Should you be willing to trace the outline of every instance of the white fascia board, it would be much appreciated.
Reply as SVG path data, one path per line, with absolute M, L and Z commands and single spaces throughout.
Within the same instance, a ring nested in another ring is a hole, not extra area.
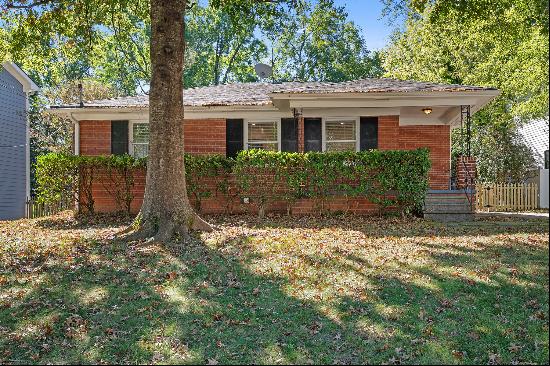
M 415 92 L 403 92 L 399 93 L 395 92 L 347 93 L 269 93 L 268 96 L 272 99 L 344 99 L 354 98 L 367 99 L 376 99 L 383 100 L 389 98 L 401 98 L 405 99 L 418 97 L 427 98 L 456 97 L 494 97 L 500 94 L 500 90 L 477 90 L 473 91 L 463 91 L 443 92 L 437 91 Z
M 413 98 L 387 98 L 383 99 L 361 98 L 333 99 L 298 99 L 290 100 L 290 108 L 379 108 L 417 107 L 436 106 L 463 105 L 473 105 L 479 103 L 479 98 L 468 96 L 469 97 L 441 98 L 425 98 L 421 97 Z
M 349 107 L 347 108 L 306 108 L 300 109 L 302 116 L 307 118 L 310 117 L 314 118 L 323 117 L 328 117 L 357 116 L 365 117 L 374 116 L 372 117 L 381 116 L 395 116 L 400 115 L 400 108 L 361 108 Z
M 184 107 L 184 119 L 210 119 L 243 118 L 287 118 L 293 116 L 292 110 L 281 111 L 272 106 L 218 106 L 214 107 Z M 129 107 L 109 108 L 85 107 L 83 108 L 51 108 L 47 110 L 48 113 L 72 118 L 77 121 L 88 120 L 149 120 L 149 111 L 148 107 Z
M 2 67 L 7 70 L 10 74 L 18 80 L 21 84 L 25 93 L 36 92 L 41 89 L 29 78 L 27 74 L 20 69 L 16 64 L 10 61 L 5 61 L 7 62 L 2 63 Z

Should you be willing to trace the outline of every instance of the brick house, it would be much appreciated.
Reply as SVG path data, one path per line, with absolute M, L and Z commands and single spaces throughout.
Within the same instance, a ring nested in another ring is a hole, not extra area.
M 389 79 L 366 79 L 339 83 L 316 82 L 254 83 L 233 84 L 187 89 L 184 93 L 184 144 L 186 152 L 194 154 L 218 154 L 234 156 L 242 149 L 257 148 L 294 152 L 379 149 L 388 150 L 429 148 L 432 166 L 429 176 L 431 189 L 438 192 L 450 190 L 451 172 L 451 130 L 462 125 L 464 106 L 468 106 L 468 113 L 475 113 L 498 95 L 499 91 L 492 88 L 472 86 L 439 84 Z M 74 146 L 76 154 L 88 155 L 129 154 L 140 157 L 148 154 L 148 96 L 135 96 L 85 102 L 80 105 L 51 106 L 51 112 L 73 119 L 75 133 Z M 114 206 L 98 189 L 96 203 L 97 211 L 110 211 Z M 143 178 L 137 183 L 138 197 L 142 196 L 144 183 Z M 135 203 L 137 211 L 141 202 L 139 198 Z M 365 211 L 373 210 L 367 205 Z M 211 211 L 217 211 L 213 205 Z

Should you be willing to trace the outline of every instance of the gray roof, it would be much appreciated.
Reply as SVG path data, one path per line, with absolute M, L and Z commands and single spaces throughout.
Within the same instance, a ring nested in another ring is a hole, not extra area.
M 186 89 L 184 93 L 184 106 L 236 106 L 268 105 L 272 102 L 269 94 L 319 94 L 342 93 L 398 93 L 421 92 L 455 92 L 496 90 L 497 89 L 475 86 L 452 84 L 443 84 L 401 80 L 385 78 L 369 78 L 365 79 L 338 83 L 332 82 L 298 82 L 266 83 L 262 82 L 252 83 L 238 83 Z M 148 105 L 148 95 L 122 97 L 84 102 L 84 107 L 101 108 L 144 107 Z M 77 104 L 60 106 L 52 106 L 52 108 L 61 108 L 65 107 L 74 108 L 79 106 Z

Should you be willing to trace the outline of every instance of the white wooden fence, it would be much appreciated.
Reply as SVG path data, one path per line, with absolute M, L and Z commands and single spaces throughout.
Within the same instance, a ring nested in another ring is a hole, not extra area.
M 476 184 L 476 210 L 489 211 L 525 211 L 539 209 L 538 185 L 534 183 L 524 184 L 500 184 Z

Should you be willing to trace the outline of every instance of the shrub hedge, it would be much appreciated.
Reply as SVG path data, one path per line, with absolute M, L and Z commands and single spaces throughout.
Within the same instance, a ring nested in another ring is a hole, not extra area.
M 247 197 L 256 203 L 260 215 L 264 214 L 269 203 L 275 201 L 286 201 L 289 213 L 294 202 L 301 198 L 311 198 L 317 201 L 320 208 L 324 209 L 326 200 L 332 196 L 363 197 L 378 205 L 382 212 L 390 206 L 405 214 L 420 207 L 428 188 L 428 174 L 431 164 L 427 148 L 407 151 L 386 151 L 374 150 L 362 152 L 298 153 L 275 152 L 260 150 L 244 150 L 234 159 L 218 155 L 205 156 L 185 155 L 188 196 L 193 197 L 199 211 L 203 199 L 219 194 L 224 195 L 228 203 L 233 199 Z M 37 158 L 36 169 L 39 201 L 54 201 L 67 194 L 74 194 L 88 212 L 94 212 L 94 200 L 91 187 L 100 172 L 108 177 L 107 184 L 101 179 L 106 191 L 114 198 L 121 210 L 129 212 L 133 196 L 134 178 L 136 171 L 146 168 L 146 159 L 135 159 L 127 155 L 96 157 L 50 153 Z M 79 186 L 81 194 L 77 197 L 75 193 Z M 216 184 L 205 184 L 207 179 Z M 228 206 L 226 211 L 231 212 L 232 208 Z

